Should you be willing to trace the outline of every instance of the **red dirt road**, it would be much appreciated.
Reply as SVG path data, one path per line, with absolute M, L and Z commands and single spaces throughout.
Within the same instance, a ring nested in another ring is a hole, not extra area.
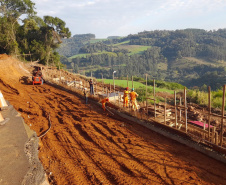
M 26 123 L 39 135 L 48 129 L 48 120 L 45 113 L 40 109 L 39 104 L 51 115 L 52 127 L 48 133 L 41 139 L 39 152 L 39 156 L 49 178 L 51 184 L 63 185 L 92 184 L 122 184 L 126 185 L 149 184 L 226 184 L 226 165 L 208 157 L 190 148 L 168 139 L 137 124 L 117 120 L 102 112 L 101 108 L 91 104 L 91 109 L 84 104 L 84 101 L 72 94 L 52 87 L 48 85 L 38 86 L 28 85 L 26 82 L 26 72 L 21 63 L 10 58 L 0 59 L 0 89 L 3 93 L 4 97 L 21 113 Z M 38 105 L 28 96 L 30 95 L 39 105 Z M 19 81 L 22 76 L 24 80 Z

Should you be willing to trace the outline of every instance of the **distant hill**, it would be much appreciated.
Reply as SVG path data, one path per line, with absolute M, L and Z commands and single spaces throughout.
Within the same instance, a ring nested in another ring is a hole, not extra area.
M 101 74 L 104 74 L 105 78 L 112 78 L 112 71 L 116 69 L 116 79 L 130 75 L 141 77 L 148 73 L 150 79 L 154 78 L 160 80 L 170 81 L 180 83 L 191 88 L 195 86 L 200 86 L 211 85 L 213 89 L 220 88 L 226 81 L 226 29 L 220 29 L 216 31 L 207 31 L 200 29 L 185 29 L 172 31 L 164 30 L 146 31 L 124 37 L 112 36 L 107 39 L 95 39 L 95 35 L 91 34 L 87 34 L 74 36 L 71 40 L 66 39 L 61 47 L 61 52 L 63 62 L 70 68 L 77 72 L 81 69 L 88 74 L 92 71 L 93 76 L 97 77 L 101 77 Z M 215 78 L 211 80 L 211 76 L 215 76 Z
M 117 39 L 121 38 L 121 36 L 108 36 L 107 39 Z
M 96 35 L 88 33 L 90 34 L 78 34 L 73 36 L 73 37 L 66 39 L 61 40 L 63 41 L 63 42 L 57 50 L 58 53 L 63 56 L 68 57 L 78 54 L 79 51 L 81 47 L 82 47 L 91 40 L 96 38 L 95 37 L 95 36 Z

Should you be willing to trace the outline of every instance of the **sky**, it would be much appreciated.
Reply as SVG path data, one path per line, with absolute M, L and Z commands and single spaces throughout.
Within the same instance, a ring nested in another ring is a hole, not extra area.
M 91 33 L 96 35 L 96 38 L 106 38 L 109 36 L 126 36 L 130 34 L 136 34 L 143 31 L 164 30 L 174 30 L 190 28 L 195 28 L 209 30 L 216 30 L 222 28 L 226 28 L 226 0 L 30 0 L 35 3 L 37 15 L 41 17 L 47 15 L 60 18 L 66 23 L 66 27 L 70 29 L 72 36 L 76 34 L 82 34 Z

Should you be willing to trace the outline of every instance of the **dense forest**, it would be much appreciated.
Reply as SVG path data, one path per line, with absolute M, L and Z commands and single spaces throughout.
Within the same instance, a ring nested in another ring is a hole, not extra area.
M 60 39 L 70 37 L 71 35 L 69 28 L 65 27 L 66 23 L 58 17 L 45 16 L 42 18 L 36 16 L 35 5 L 32 1 L 28 0 L 15 0 L 11 1 L 7 0 L 1 0 L 0 3 L 0 53 L 6 53 L 27 60 L 39 60 L 42 64 L 59 65 L 60 63 L 60 56 L 55 50 L 59 45 L 63 41 Z
M 95 35 L 87 42 L 87 35 L 75 35 L 74 38 L 84 38 L 79 46 L 75 42 L 71 49 L 75 52 L 67 55 L 62 52 L 61 54 L 69 58 L 62 57 L 62 59 L 68 68 L 74 69 L 74 72 L 85 72 L 88 76 L 92 70 L 92 75 L 99 78 L 104 74 L 105 78 L 112 78 L 112 71 L 116 70 L 118 72 L 114 75 L 119 79 L 128 75 L 142 77 L 147 73 L 149 79 L 156 78 L 154 79 L 163 80 L 180 83 L 191 88 L 200 88 L 209 84 L 213 89 L 217 89 L 226 83 L 226 29 L 221 29 L 212 31 L 208 31 L 200 29 L 185 29 L 172 31 L 166 30 L 144 31 L 137 34 L 129 35 L 125 37 L 108 37 L 108 39 L 98 40 L 95 41 Z M 147 46 L 149 47 L 141 52 L 131 52 L 130 47 Z M 59 50 L 65 50 L 64 47 Z

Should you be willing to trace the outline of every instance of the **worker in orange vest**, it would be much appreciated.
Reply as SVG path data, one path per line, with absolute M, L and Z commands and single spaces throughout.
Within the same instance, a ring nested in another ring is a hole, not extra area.
M 132 105 L 132 109 L 135 110 L 133 111 L 138 110 L 136 97 L 138 97 L 138 95 L 135 91 L 134 93 L 134 88 L 131 89 L 132 92 L 130 94 L 131 103 Z
M 127 86 L 125 90 L 124 89 L 124 94 L 123 99 L 124 99 L 123 103 L 123 107 L 127 107 L 128 109 L 128 97 L 129 93 L 128 88 Z
M 108 101 L 109 103 L 109 98 L 103 98 L 105 99 L 101 100 L 103 110 L 105 111 L 105 105 Z

